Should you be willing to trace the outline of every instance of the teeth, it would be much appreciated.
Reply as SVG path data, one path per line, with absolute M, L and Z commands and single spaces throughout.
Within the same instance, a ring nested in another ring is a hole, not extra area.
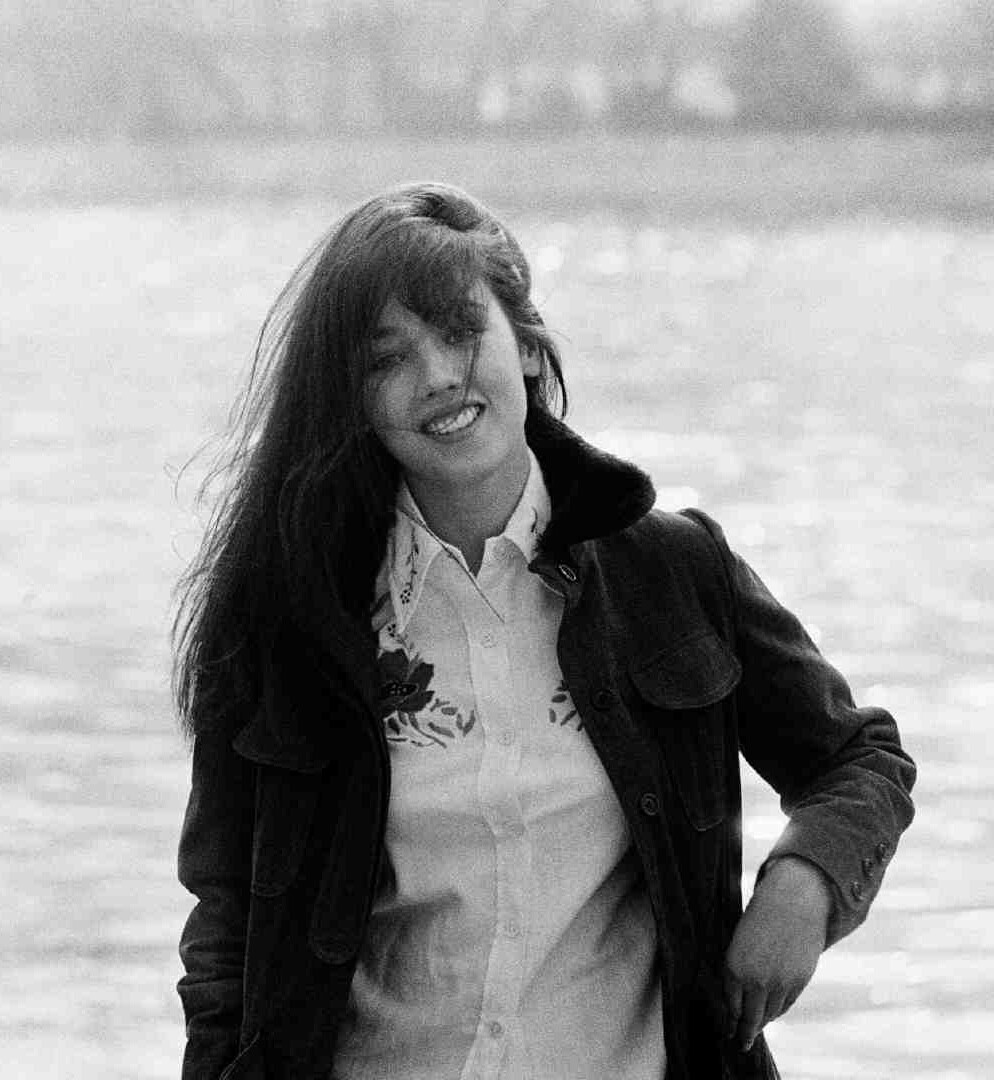
M 482 408 L 474 404 L 463 409 L 456 414 L 447 418 L 426 423 L 424 430 L 428 433 L 434 435 L 442 435 L 449 434 L 469 426 L 477 417 Z

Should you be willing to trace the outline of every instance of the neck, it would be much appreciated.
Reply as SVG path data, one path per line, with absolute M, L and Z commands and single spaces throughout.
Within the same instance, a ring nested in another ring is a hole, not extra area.
M 452 488 L 421 484 L 409 479 L 408 484 L 426 523 L 435 535 L 458 548 L 462 553 L 474 576 L 481 567 L 486 539 L 498 535 L 504 530 L 520 499 L 528 478 L 529 463 L 526 458 L 523 470 L 510 483 L 508 477 L 495 477 L 487 481 Z

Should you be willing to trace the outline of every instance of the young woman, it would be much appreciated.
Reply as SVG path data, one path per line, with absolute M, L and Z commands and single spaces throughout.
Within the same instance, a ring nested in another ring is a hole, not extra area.
M 180 942 L 186 973 L 179 986 L 187 1019 L 186 1080 L 233 1078 L 468 1080 L 694 1080 L 776 1076 L 761 1029 L 790 1006 L 810 979 L 821 951 L 861 923 L 911 811 L 914 768 L 886 711 L 854 706 L 847 685 L 702 512 L 655 512 L 653 487 L 641 470 L 590 447 L 554 416 L 563 385 L 558 352 L 530 298 L 530 269 L 515 239 L 482 204 L 451 186 L 421 183 L 375 197 L 343 218 L 299 271 L 264 328 L 227 490 L 185 583 L 177 627 L 177 701 L 194 749 L 192 789 L 179 851 L 180 879 L 198 898 Z M 791 821 L 763 865 L 747 911 L 741 905 L 740 751 L 780 794 Z

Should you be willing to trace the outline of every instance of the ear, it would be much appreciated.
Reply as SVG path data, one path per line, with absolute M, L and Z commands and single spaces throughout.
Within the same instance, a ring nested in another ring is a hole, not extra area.
M 538 377 L 541 373 L 541 359 L 538 349 L 528 349 L 522 346 L 519 351 L 523 375 L 527 376 Z

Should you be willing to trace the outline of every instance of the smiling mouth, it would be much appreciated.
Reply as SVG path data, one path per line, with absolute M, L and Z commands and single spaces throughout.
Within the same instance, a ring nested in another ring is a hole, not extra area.
M 451 435 L 464 430 L 475 422 L 483 410 L 483 405 L 469 405 L 459 410 L 458 412 L 434 419 L 424 424 L 422 430 L 426 433 L 433 436 L 440 436 Z

